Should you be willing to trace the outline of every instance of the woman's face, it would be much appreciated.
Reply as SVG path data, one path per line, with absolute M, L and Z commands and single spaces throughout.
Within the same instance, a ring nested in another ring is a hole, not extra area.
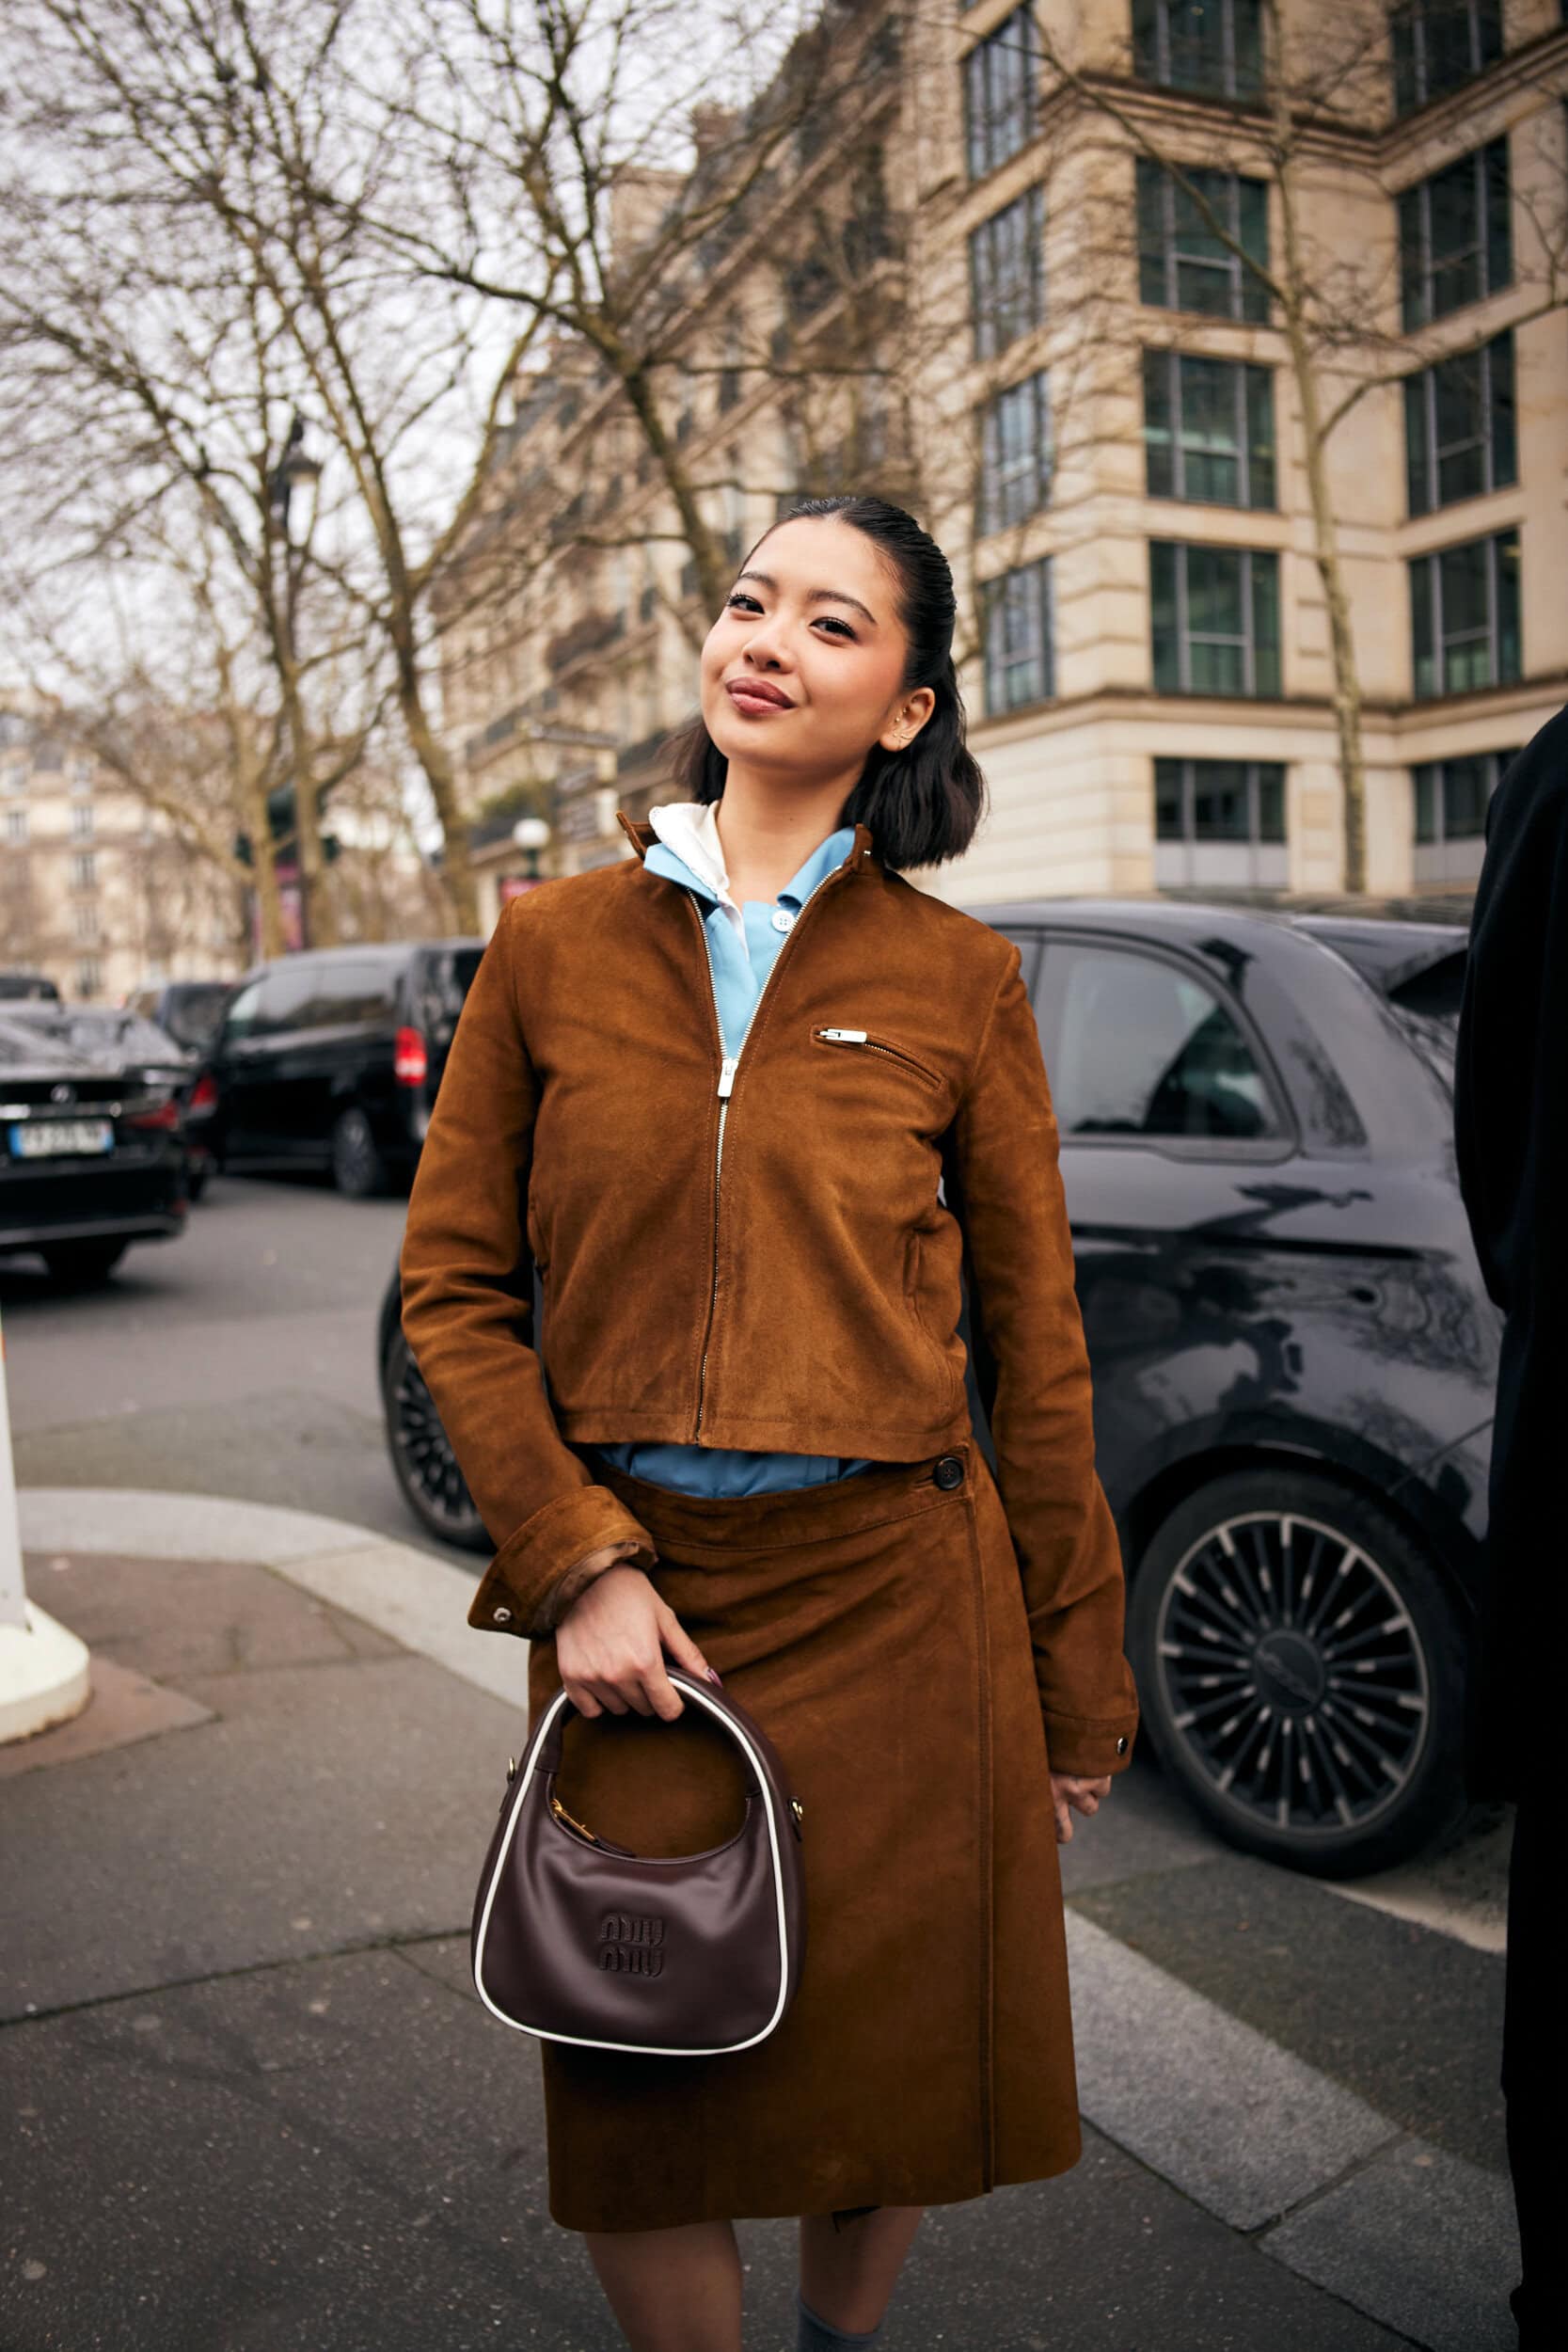
M 778 525 L 753 551 L 705 641 L 701 660 L 701 710 L 709 736 L 722 755 L 750 769 L 784 771 L 807 777 L 856 773 L 875 743 L 894 751 L 911 741 L 935 704 L 930 688 L 901 691 L 910 645 L 895 608 L 895 583 L 870 538 L 836 517 L 801 517 Z

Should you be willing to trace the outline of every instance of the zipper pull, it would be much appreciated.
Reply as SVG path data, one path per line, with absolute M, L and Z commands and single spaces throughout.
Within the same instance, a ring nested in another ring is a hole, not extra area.
M 817 1035 L 828 1041 L 860 1044 L 867 1042 L 867 1034 L 864 1030 L 846 1027 L 825 1027 L 817 1030 Z
M 727 1100 L 732 1093 L 738 1057 L 725 1057 L 722 1060 L 717 1096 L 722 1100 Z

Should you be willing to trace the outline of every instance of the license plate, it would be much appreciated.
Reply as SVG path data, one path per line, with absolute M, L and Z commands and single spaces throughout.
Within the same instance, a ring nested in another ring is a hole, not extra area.
M 113 1150 L 113 1121 L 105 1118 L 62 1120 L 13 1122 L 9 1129 L 12 1155 L 19 1157 L 40 1157 L 47 1155 L 102 1153 Z

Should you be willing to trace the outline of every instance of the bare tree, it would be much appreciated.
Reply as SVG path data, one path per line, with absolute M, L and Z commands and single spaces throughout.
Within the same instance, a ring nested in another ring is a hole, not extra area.
M 78 450 L 95 458 L 100 501 L 135 514 L 180 486 L 193 486 L 233 548 L 277 682 L 298 811 L 301 866 L 308 890 L 321 878 L 314 807 L 330 779 L 313 774 L 315 739 L 304 679 L 323 647 L 309 644 L 309 579 L 330 578 L 338 614 L 351 605 L 384 647 L 391 693 L 447 840 L 446 879 L 457 923 L 477 923 L 462 812 L 434 696 L 432 594 L 483 485 L 520 337 L 497 333 L 494 314 L 475 299 L 420 283 L 370 249 L 368 201 L 391 184 L 416 203 L 420 192 L 395 143 L 396 108 L 367 103 L 345 60 L 352 46 L 387 48 L 380 12 L 325 0 L 222 0 L 198 13 L 166 0 L 24 0 L 17 14 L 28 61 L 0 299 L 4 351 L 36 404 L 35 451 L 46 438 L 51 396 L 68 395 L 98 429 Z M 325 431 L 339 526 L 330 550 L 292 548 L 284 530 L 293 415 L 304 411 Z M 38 516 L 44 535 L 63 522 L 64 504 Z

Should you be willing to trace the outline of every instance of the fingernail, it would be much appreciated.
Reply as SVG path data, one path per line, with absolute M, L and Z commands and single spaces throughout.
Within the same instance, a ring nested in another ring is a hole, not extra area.
M 707 1678 L 717 1684 L 721 1684 L 721 1677 L 710 1664 L 706 1669 Z

